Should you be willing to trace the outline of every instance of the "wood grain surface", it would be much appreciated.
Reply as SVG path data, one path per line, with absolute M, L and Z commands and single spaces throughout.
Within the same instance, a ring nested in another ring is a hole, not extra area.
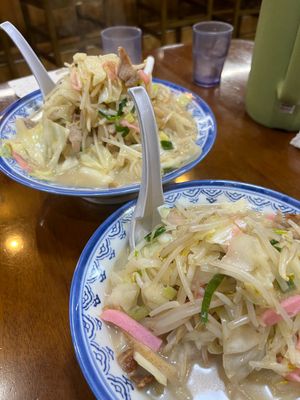
M 68 310 L 70 285 L 77 261 L 84 246 L 93 232 L 118 206 L 105 206 L 91 203 L 83 199 L 47 194 L 22 186 L 0 173 L 0 400 L 85 400 L 94 399 L 77 363 L 70 335 Z M 264 186 L 300 198 L 300 151 L 288 144 L 294 134 L 267 128 L 255 123 L 245 112 L 244 96 L 253 47 L 253 42 L 234 40 L 222 76 L 221 85 L 207 90 L 192 84 L 192 47 L 181 45 L 158 49 L 154 54 L 156 58 L 155 76 L 180 84 L 200 95 L 210 106 L 216 117 L 218 128 L 217 138 L 213 149 L 199 165 L 178 179 L 178 182 L 195 179 L 224 179 L 241 181 Z M 5 99 L 1 98 L 0 104 L 5 104 Z

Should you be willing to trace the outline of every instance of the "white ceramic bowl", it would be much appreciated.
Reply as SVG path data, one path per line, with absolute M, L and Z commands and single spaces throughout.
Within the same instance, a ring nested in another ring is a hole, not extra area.
M 107 328 L 100 318 L 108 277 L 113 264 L 128 244 L 127 234 L 130 220 L 133 212 L 134 201 L 123 206 L 108 218 L 96 231 L 87 244 L 78 262 L 73 278 L 70 296 L 70 323 L 72 337 L 76 354 L 83 373 L 97 399 L 106 400 L 138 400 L 147 399 L 146 395 L 136 389 L 118 365 L 113 347 L 109 337 Z M 193 181 L 172 186 L 165 194 L 165 201 L 167 205 L 172 206 L 178 201 L 193 205 L 200 203 L 210 204 L 222 201 L 234 202 L 242 198 L 246 199 L 253 208 L 261 211 L 291 213 L 300 213 L 300 202 L 290 197 L 268 189 L 252 185 L 228 181 L 215 181 Z M 228 398 L 221 391 L 215 392 L 211 387 L 197 396 L 197 400 L 224 400 Z

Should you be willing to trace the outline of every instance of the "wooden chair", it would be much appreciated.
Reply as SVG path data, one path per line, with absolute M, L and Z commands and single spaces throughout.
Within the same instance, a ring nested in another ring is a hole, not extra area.
M 255 16 L 258 18 L 260 10 L 261 2 L 261 0 L 235 0 L 235 7 L 233 23 L 234 27 L 234 37 L 240 37 L 241 35 L 241 21 L 243 17 L 248 16 Z M 254 36 L 255 35 L 255 31 L 254 30 L 253 35 Z
M 9 74 L 8 79 L 11 79 L 19 77 L 18 76 L 17 70 L 14 61 L 9 43 L 9 40 L 6 34 L 2 31 L 0 31 L 0 35 L 1 51 L 2 54 L 0 54 L 1 58 L 1 63 L 5 64 L 7 65 Z
M 183 1 L 177 0 L 162 0 L 158 1 L 136 0 L 137 16 L 138 25 L 145 33 L 149 33 L 160 39 L 162 45 L 167 44 L 167 30 L 175 30 L 176 36 L 176 42 L 181 42 L 181 28 L 192 25 L 198 21 L 210 19 L 211 4 L 213 0 L 204 1 L 202 5 L 198 8 L 196 13 L 190 13 L 187 6 L 198 1 L 196 0 L 187 0 Z
M 198 10 L 203 9 L 206 5 L 207 9 L 207 19 L 212 20 L 217 20 L 226 21 L 232 24 L 234 28 L 233 35 L 235 38 L 240 36 L 241 21 L 243 17 L 248 16 L 258 16 L 261 4 L 261 0 L 181 0 L 180 2 L 182 6 L 182 4 L 186 3 L 190 4 L 191 8 L 191 13 L 197 16 Z
M 240 37 L 241 33 L 240 31 L 241 27 L 241 21 L 243 17 L 248 16 L 257 16 L 258 18 L 261 2 L 261 0 L 212 0 L 211 19 L 216 19 L 228 22 L 232 24 L 234 28 L 233 33 L 233 37 Z
M 84 4 L 91 3 L 99 3 L 99 0 L 20 0 L 21 7 L 26 27 L 28 40 L 35 51 L 46 59 L 58 66 L 63 66 L 63 52 L 69 50 L 77 51 L 84 48 L 88 44 L 100 44 L 100 31 L 105 25 L 105 23 L 83 13 Z M 42 26 L 37 24 L 32 16 L 32 12 L 38 10 L 43 13 L 45 22 Z M 59 24 L 59 16 L 69 22 L 68 24 L 63 22 Z

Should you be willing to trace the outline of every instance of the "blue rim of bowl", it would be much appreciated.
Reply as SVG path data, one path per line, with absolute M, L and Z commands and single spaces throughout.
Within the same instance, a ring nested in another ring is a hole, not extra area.
M 15 181 L 29 187 L 50 193 L 56 194 L 69 195 L 84 197 L 104 197 L 121 196 L 133 193 L 138 192 L 139 188 L 139 184 L 135 184 L 117 188 L 105 189 L 77 188 L 69 188 L 65 186 L 50 186 L 40 181 L 36 180 L 32 181 L 22 176 L 15 173 L 14 170 L 7 166 L 0 156 L 0 170 Z M 162 179 L 163 185 L 184 174 L 202 161 L 212 148 L 216 138 L 217 130 L 217 126 L 215 117 L 211 109 L 205 101 L 199 96 L 193 92 L 179 85 L 168 81 L 154 78 L 152 82 L 164 84 L 172 89 L 184 92 L 188 92 L 192 94 L 194 100 L 203 111 L 205 114 L 209 114 L 212 120 L 213 124 L 209 129 L 209 133 L 206 141 L 201 153 L 198 157 L 187 164 L 175 170 L 164 175 Z M 3 116 L 0 122 L 0 131 L 12 112 L 25 102 L 41 95 L 40 90 L 36 90 L 13 103 L 5 109 Z
M 71 335 L 77 359 L 81 368 L 83 374 L 90 387 L 97 399 L 115 400 L 115 397 L 111 397 L 111 393 L 107 388 L 105 383 L 102 378 L 101 374 L 97 373 L 91 361 L 83 330 L 82 315 L 82 305 L 81 296 L 85 280 L 87 262 L 92 252 L 100 237 L 103 235 L 113 222 L 117 220 L 122 214 L 136 203 L 136 199 L 125 204 L 106 219 L 96 230 L 87 243 L 82 252 L 75 269 L 70 290 L 69 313 Z M 215 187 L 224 188 L 241 189 L 250 192 L 268 196 L 280 201 L 285 202 L 300 210 L 300 201 L 282 193 L 276 191 L 252 184 L 227 180 L 196 180 L 182 183 L 168 185 L 164 193 L 195 187 Z

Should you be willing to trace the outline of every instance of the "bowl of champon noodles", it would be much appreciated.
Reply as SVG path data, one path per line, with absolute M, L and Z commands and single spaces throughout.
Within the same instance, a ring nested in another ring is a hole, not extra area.
M 285 195 L 258 186 L 228 181 L 198 181 L 173 185 L 165 193 L 165 204 L 160 208 L 161 222 L 130 251 L 128 244 L 128 230 L 134 207 L 133 201 L 118 210 L 99 227 L 87 244 L 78 262 L 73 278 L 70 296 L 70 325 L 75 352 L 84 375 L 97 399 L 118 400 L 170 399 L 175 400 L 294 400 L 300 398 L 300 353 L 299 349 L 300 309 L 300 202 Z
M 200 97 L 173 83 L 156 79 L 144 71 L 145 63 L 133 65 L 124 49 L 120 48 L 118 53 L 99 56 L 88 56 L 83 53 L 78 53 L 73 56 L 73 62 L 67 65 L 67 72 L 43 101 L 40 91 L 31 93 L 10 106 L 1 120 L 0 129 L 0 169 L 10 177 L 25 185 L 52 193 L 81 196 L 96 196 L 106 198 L 118 197 L 138 192 L 141 175 L 141 142 L 136 110 L 127 92 L 128 88 L 142 84 L 146 89 L 152 103 L 157 123 L 160 146 L 160 153 L 163 183 L 169 182 L 189 170 L 203 159 L 210 150 L 214 142 L 216 134 L 216 123 L 212 111 Z

